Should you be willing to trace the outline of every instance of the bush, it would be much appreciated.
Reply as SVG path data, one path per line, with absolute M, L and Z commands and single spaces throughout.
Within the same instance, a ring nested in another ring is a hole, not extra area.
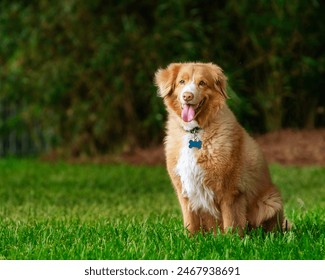
M 300 127 L 310 127 L 323 124 L 324 116 L 316 113 L 324 110 L 321 93 L 323 88 L 324 56 L 321 50 L 325 28 L 322 20 L 323 6 L 317 1 L 252 1 L 202 1 L 195 3 L 189 0 L 167 1 L 95 1 L 0 1 L 0 49 L 1 77 L 0 100 L 12 101 L 23 100 L 24 105 L 18 115 L 25 127 L 33 127 L 37 122 L 48 134 L 47 141 L 63 153 L 77 156 L 82 154 L 95 155 L 99 153 L 128 150 L 136 146 L 146 146 L 161 142 L 165 113 L 161 100 L 157 98 L 153 84 L 153 76 L 156 69 L 174 61 L 212 61 L 220 65 L 229 77 L 231 96 L 230 105 L 245 126 L 251 130 L 258 131 L 272 130 L 287 126 Z

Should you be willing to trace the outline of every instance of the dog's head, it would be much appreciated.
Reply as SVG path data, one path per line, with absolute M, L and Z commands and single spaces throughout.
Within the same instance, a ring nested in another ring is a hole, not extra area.
M 159 69 L 155 75 L 155 82 L 158 87 L 158 95 L 164 98 L 165 103 L 169 111 L 171 110 L 175 113 L 185 122 L 190 122 L 195 119 L 199 123 L 206 119 L 213 112 L 219 109 L 224 104 L 227 97 L 226 90 L 226 78 L 221 68 L 214 64 L 210 63 L 172 63 L 165 69 Z

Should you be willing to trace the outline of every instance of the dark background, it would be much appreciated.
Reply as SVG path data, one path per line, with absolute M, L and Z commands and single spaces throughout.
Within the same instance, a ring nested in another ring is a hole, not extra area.
M 285 1 L 276 0 L 270 1 L 231 0 L 225 1 L 191 1 L 187 0 L 141 1 L 130 0 L 110 1 L 98 0 L 36 1 L 0 0 L 0 155 L 22 155 L 48 152 L 54 150 L 57 154 L 76 157 L 84 155 L 91 156 L 129 151 L 137 147 L 149 147 L 161 143 L 164 133 L 165 110 L 162 101 L 157 96 L 153 81 L 154 71 L 173 62 L 198 61 L 215 63 L 223 68 L 229 80 L 228 93 L 231 97 L 229 104 L 245 128 L 254 133 L 264 133 L 290 127 L 298 129 L 325 127 L 325 115 L 324 71 L 325 65 L 324 47 L 325 25 L 324 1 L 297 0 Z

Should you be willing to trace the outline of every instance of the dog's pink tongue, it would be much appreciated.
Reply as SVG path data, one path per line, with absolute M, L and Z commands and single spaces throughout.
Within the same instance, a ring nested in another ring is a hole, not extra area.
M 195 111 L 194 106 L 185 104 L 182 110 L 182 117 L 183 121 L 188 122 L 192 121 L 193 120 L 195 115 Z

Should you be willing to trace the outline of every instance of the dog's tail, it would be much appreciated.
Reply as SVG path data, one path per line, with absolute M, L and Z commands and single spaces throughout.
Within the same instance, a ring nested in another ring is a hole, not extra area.
M 258 203 L 258 207 L 259 209 L 258 214 L 256 220 L 257 225 L 261 225 L 266 231 L 271 231 L 276 229 L 282 231 L 287 231 L 291 229 L 291 224 L 284 216 L 283 205 L 281 196 L 279 192 L 276 188 L 272 188 L 272 189 L 265 193 L 262 197 Z

